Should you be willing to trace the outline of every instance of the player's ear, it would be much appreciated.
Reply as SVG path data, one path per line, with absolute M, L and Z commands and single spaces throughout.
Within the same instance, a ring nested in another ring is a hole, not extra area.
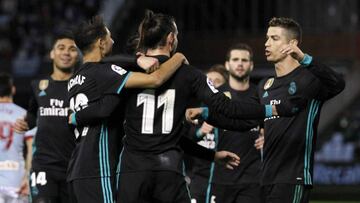
M 54 50 L 53 48 L 50 52 L 50 59 L 52 59 L 52 61 L 55 57 Z
M 227 60 L 225 63 L 226 70 L 229 71 L 230 68 L 229 63 Z
M 11 91 L 12 95 L 15 95 L 16 93 L 16 87 L 14 86 L 12 86 Z
M 170 32 L 167 36 L 167 42 L 171 45 L 173 45 L 175 38 L 175 37 L 173 32 Z
M 254 64 L 252 60 L 249 62 L 251 63 L 250 67 L 250 71 L 252 71 L 254 66 Z
M 105 40 L 101 38 L 100 38 L 96 41 L 96 45 L 102 50 L 104 49 L 105 45 Z

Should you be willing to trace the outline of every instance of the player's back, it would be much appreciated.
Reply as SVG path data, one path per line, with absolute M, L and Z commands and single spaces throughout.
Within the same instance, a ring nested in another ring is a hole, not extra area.
M 155 153 L 160 153 L 173 148 L 177 148 L 177 143 L 180 137 L 184 115 L 189 102 L 196 96 L 195 93 L 199 87 L 195 87 L 198 79 L 206 81 L 205 76 L 193 67 L 186 65 L 182 65 L 177 71 L 169 80 L 160 87 L 156 89 L 137 89 L 130 91 L 125 118 L 125 131 L 126 135 L 125 140 L 126 149 L 134 152 Z M 161 55 L 158 60 L 162 61 L 167 58 Z
M 17 188 L 20 184 L 23 176 L 25 172 L 24 165 L 23 146 L 24 148 L 24 134 L 19 134 L 13 131 L 13 126 L 16 121 L 16 119 L 20 119 L 24 117 L 26 112 L 24 109 L 12 103 L 0 103 L 0 167 L 0 187 L 12 187 Z

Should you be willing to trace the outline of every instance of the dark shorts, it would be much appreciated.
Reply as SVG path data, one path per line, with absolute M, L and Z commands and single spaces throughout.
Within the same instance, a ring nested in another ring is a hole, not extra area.
M 310 194 L 311 188 L 307 186 L 296 184 L 298 185 L 292 184 L 274 184 L 272 185 L 267 185 L 263 186 L 263 190 L 265 199 L 265 203 L 308 203 Z
M 71 203 L 114 203 L 115 194 L 115 179 L 108 177 L 104 177 L 102 178 L 93 178 L 79 179 L 73 180 L 69 182 L 70 200 Z
M 185 180 L 184 176 L 178 173 L 170 171 L 142 171 L 140 172 L 124 173 L 120 173 L 118 178 L 118 182 L 117 203 L 152 203 L 154 202 L 159 203 L 190 203 L 190 194 L 187 186 Z
M 66 172 L 57 171 L 53 170 L 48 170 L 32 169 L 30 173 L 30 192 L 31 198 L 33 203 L 39 202 L 43 202 L 49 200 L 55 201 L 61 203 L 69 203 L 68 186 L 66 180 Z
M 198 176 L 194 176 L 191 180 L 191 182 L 189 186 L 190 190 L 192 203 L 205 203 L 206 198 L 207 194 L 207 190 L 209 185 L 209 179 L 207 179 L 203 177 Z
M 209 203 L 211 202 L 228 203 L 262 203 L 263 198 L 260 184 L 250 183 L 246 184 L 230 185 L 214 184 L 214 182 L 211 186 L 211 190 L 210 197 L 207 197 Z

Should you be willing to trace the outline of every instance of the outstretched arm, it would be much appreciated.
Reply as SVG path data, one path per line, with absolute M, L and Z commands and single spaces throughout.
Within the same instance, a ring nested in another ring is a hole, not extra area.
M 126 88 L 155 88 L 160 86 L 170 78 L 175 72 L 186 60 L 185 56 L 184 55 L 180 53 L 175 53 L 171 58 L 161 65 L 159 69 L 155 71 L 150 74 L 148 74 L 137 72 L 132 72 L 127 81 L 125 85 Z
M 208 123 L 227 130 L 240 131 L 247 131 L 257 126 L 258 125 L 258 121 L 254 120 L 249 120 L 231 119 L 220 113 L 212 111 L 205 107 L 201 107 L 203 108 L 191 108 L 187 109 L 186 113 L 186 117 L 188 121 L 194 123 L 194 119 L 199 119 L 199 117 L 204 120 Z

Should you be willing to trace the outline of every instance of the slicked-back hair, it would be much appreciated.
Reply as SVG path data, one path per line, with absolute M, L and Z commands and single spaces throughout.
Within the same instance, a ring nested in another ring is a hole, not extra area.
M 221 64 L 216 64 L 212 66 L 206 71 L 206 73 L 215 72 L 219 73 L 225 80 L 226 81 L 228 81 L 229 75 L 228 71 L 227 71 L 225 66 Z
M 12 91 L 13 81 L 10 75 L 6 73 L 2 72 L 0 72 L 0 97 L 12 96 Z
M 172 16 L 170 16 L 160 13 L 155 13 L 150 10 L 146 10 L 144 19 L 142 21 L 139 27 L 139 39 L 138 50 L 142 50 L 153 49 L 160 47 L 165 46 L 166 44 L 167 35 L 172 32 L 175 33 L 176 29 L 175 24 L 174 26 L 175 20 Z
M 248 51 L 250 56 L 250 60 L 253 61 L 253 52 L 252 48 L 248 45 L 244 43 L 239 43 L 232 45 L 228 50 L 226 54 L 226 61 L 229 61 L 231 56 L 231 51 L 236 50 L 243 50 Z
M 82 22 L 78 27 L 74 29 L 74 36 L 75 42 L 77 46 L 82 52 L 84 54 L 92 50 L 94 42 L 96 42 L 96 40 L 105 38 L 107 34 L 106 27 L 102 17 L 98 15 L 96 16 L 95 16 L 90 20 L 86 22 Z
M 74 35 L 72 31 L 70 30 L 63 30 L 60 32 L 55 34 L 54 36 L 52 45 L 55 46 L 55 44 L 56 44 L 58 40 L 65 39 L 75 40 L 74 39 Z
M 269 27 L 280 27 L 285 29 L 289 32 L 288 33 L 289 40 L 294 39 L 296 39 L 298 42 L 300 44 L 302 40 L 302 30 L 299 24 L 294 20 L 290 18 L 282 17 L 273 17 L 269 22 Z

